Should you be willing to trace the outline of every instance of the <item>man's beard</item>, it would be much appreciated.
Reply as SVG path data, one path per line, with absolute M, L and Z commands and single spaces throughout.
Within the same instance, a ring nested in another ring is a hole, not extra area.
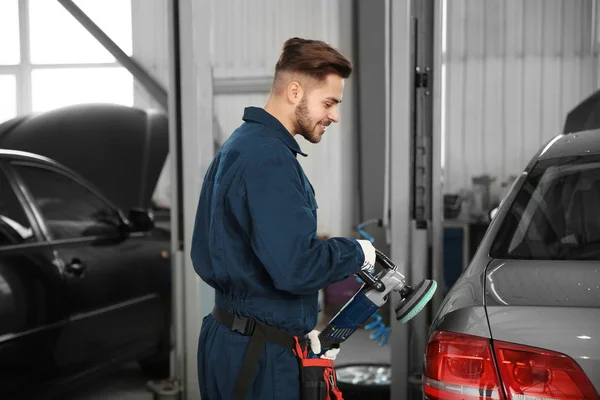
M 296 108 L 295 112 L 296 120 L 296 132 L 302 136 L 308 141 L 312 143 L 319 143 L 321 139 L 321 135 L 315 132 L 315 124 L 310 120 L 309 113 L 307 105 L 307 98 L 304 96 Z

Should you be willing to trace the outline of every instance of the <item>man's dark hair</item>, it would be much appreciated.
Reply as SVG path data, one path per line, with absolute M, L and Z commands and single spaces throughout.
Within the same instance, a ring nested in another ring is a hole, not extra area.
M 327 76 L 332 73 L 340 76 L 344 79 L 349 77 L 353 68 L 351 62 L 336 49 L 322 41 L 304 39 L 295 37 L 287 40 L 284 44 L 281 54 L 275 68 L 275 76 L 279 72 L 287 72 L 304 74 L 319 81 L 324 81 Z

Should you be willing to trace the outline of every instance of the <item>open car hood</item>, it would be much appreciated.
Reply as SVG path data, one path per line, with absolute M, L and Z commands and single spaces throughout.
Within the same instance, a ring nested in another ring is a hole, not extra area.
M 152 204 L 152 196 L 167 156 L 169 143 L 167 115 L 159 111 L 142 109 L 112 104 L 86 104 L 66 107 L 44 113 L 32 114 L 10 120 L 0 125 L 0 148 L 27 151 L 51 158 L 75 171 L 100 189 L 104 195 L 125 211 L 135 207 L 150 208 Z
M 562 133 L 572 133 L 585 131 L 589 130 L 600 129 L 600 90 L 597 90 L 574 107 L 567 115 Z

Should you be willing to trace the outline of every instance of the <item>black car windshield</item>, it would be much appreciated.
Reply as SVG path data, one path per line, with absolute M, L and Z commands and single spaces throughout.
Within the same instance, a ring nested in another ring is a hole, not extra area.
M 509 210 L 492 245 L 490 255 L 495 258 L 508 259 L 559 260 L 600 260 L 600 155 L 551 159 L 540 161 L 529 174 Z

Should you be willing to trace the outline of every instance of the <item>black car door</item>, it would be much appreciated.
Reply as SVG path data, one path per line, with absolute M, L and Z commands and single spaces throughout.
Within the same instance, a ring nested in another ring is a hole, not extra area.
M 12 162 L 13 169 L 22 182 L 25 194 L 29 196 L 40 221 L 40 225 L 56 252 L 65 272 L 66 292 L 69 315 L 69 322 L 57 345 L 57 354 L 63 366 L 73 367 L 85 364 L 97 364 L 115 357 L 129 354 L 134 355 L 158 342 L 165 325 L 165 306 L 159 290 L 164 281 L 160 273 L 166 262 L 161 256 L 163 250 L 147 238 L 147 233 L 129 233 L 125 227 L 122 214 L 104 198 L 75 176 L 61 169 L 28 163 Z
M 44 238 L 30 208 L 26 202 L 15 181 L 4 173 L 2 161 L 0 159 L 0 398 L 22 398 L 27 391 L 55 377 L 57 373 L 55 354 L 58 338 L 68 319 L 65 303 L 63 278 L 54 252 L 44 244 Z

